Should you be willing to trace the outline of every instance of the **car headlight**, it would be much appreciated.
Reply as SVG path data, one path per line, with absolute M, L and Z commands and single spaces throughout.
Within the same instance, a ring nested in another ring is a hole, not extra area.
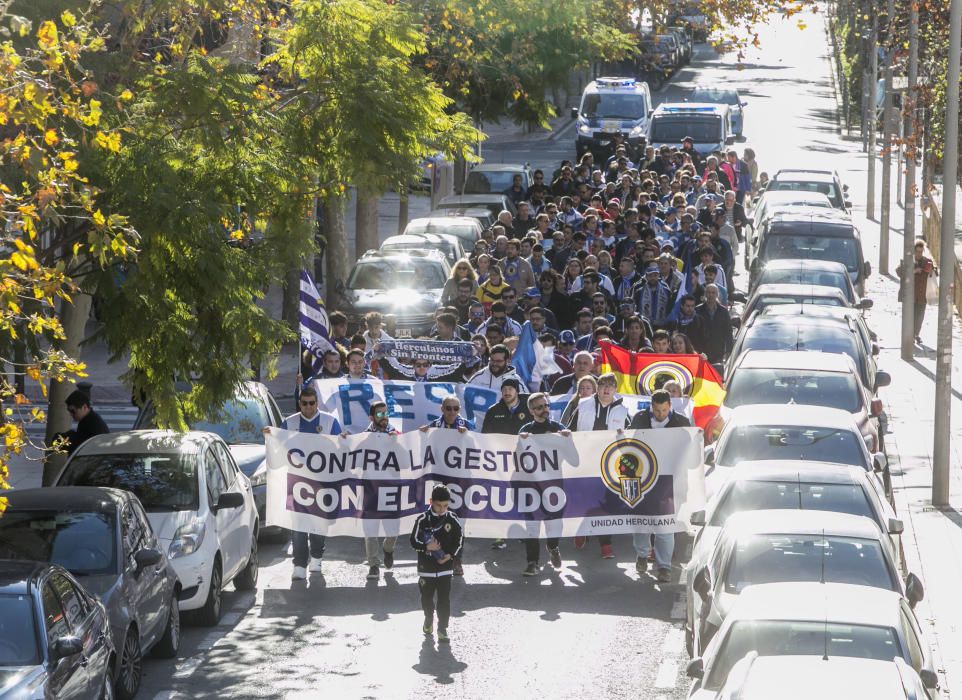
M 645 131 L 642 125 L 639 125 L 632 128 L 629 133 L 629 138 L 637 138 L 641 137 L 645 135 Z
M 251 487 L 253 488 L 265 485 L 267 480 L 266 476 L 267 472 L 265 467 L 262 464 L 249 479 Z
M 191 554 L 199 550 L 203 542 L 206 529 L 205 523 L 202 520 L 196 519 L 188 523 L 179 527 L 175 534 L 168 551 L 168 558 L 173 559 Z
M 591 134 L 591 127 L 586 123 L 582 122 L 578 124 L 578 130 L 579 134 L 587 136 Z

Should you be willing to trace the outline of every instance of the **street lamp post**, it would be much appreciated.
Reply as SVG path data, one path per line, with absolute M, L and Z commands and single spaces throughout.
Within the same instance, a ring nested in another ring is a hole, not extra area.
M 914 357 L 914 274 L 913 253 L 914 249 L 916 208 L 915 204 L 916 190 L 916 172 L 917 134 L 918 70 L 919 16 L 917 3 L 913 2 L 910 14 L 908 84 L 903 104 L 904 112 L 904 145 L 906 170 L 904 196 L 904 212 L 902 266 L 901 282 L 903 291 L 902 305 L 901 358 L 907 361 Z
M 891 171 L 892 159 L 891 154 L 893 143 L 892 137 L 893 85 L 893 67 L 895 52 L 894 34 L 895 30 L 895 0 L 888 0 L 886 19 L 888 23 L 886 34 L 887 47 L 885 60 L 884 83 L 882 165 L 879 267 L 879 274 L 886 276 L 889 272 L 889 249 L 891 206 Z
M 951 0 L 950 11 L 949 43 L 946 97 L 943 199 L 940 238 L 940 274 L 936 363 L 932 501 L 936 507 L 949 506 L 950 478 L 952 339 L 952 309 L 954 301 L 954 261 L 955 191 L 958 181 L 958 168 L 960 45 L 962 39 L 962 0 Z
M 870 44 L 871 59 L 870 64 L 870 92 L 871 90 L 868 148 L 868 164 L 867 173 L 868 177 L 866 201 L 866 217 L 871 220 L 875 220 L 875 197 L 877 150 L 876 138 L 877 128 L 877 110 L 878 50 L 877 46 L 878 36 L 878 20 L 877 13 L 872 12 L 872 28 Z

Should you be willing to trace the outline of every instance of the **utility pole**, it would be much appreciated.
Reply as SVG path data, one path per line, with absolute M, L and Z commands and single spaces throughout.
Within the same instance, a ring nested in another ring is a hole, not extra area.
M 952 326 L 954 295 L 955 188 L 958 182 L 958 167 L 960 51 L 962 38 L 962 0 L 951 0 L 946 98 L 944 163 L 943 168 L 943 199 L 939 263 L 941 268 L 939 288 L 938 327 L 935 398 L 932 503 L 937 507 L 950 505 L 950 452 L 951 430 Z
M 878 70 L 878 21 L 877 12 L 872 12 L 872 31 L 869 46 L 871 56 L 870 65 L 870 76 L 869 83 L 871 95 L 869 100 L 870 108 L 868 151 L 868 178 L 866 202 L 866 215 L 868 219 L 875 220 L 875 194 L 877 150 L 876 138 L 877 128 L 877 113 L 876 109 Z
M 879 273 L 886 276 L 889 272 L 889 245 L 891 206 L 892 133 L 893 89 L 893 66 L 895 51 L 894 33 L 895 29 L 895 0 L 888 0 L 887 6 L 886 53 L 884 81 L 883 135 L 882 156 L 880 238 Z
M 905 157 L 905 171 L 903 245 L 901 284 L 904 291 L 902 301 L 901 358 L 909 362 L 914 356 L 914 269 L 913 258 L 915 237 L 916 191 L 916 156 L 918 149 L 917 131 L 919 14 L 916 0 L 910 0 L 911 8 L 910 12 L 908 86 L 903 100 L 904 124 L 903 128 Z

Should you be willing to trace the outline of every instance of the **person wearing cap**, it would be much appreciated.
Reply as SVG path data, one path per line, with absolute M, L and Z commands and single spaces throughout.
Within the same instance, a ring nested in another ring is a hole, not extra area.
M 645 280 L 637 286 L 634 293 L 634 298 L 637 312 L 649 320 L 653 328 L 660 328 L 664 326 L 667 316 L 673 305 L 673 299 L 670 289 L 661 279 L 660 270 L 657 263 L 651 263 L 645 268 Z
M 522 383 L 518 377 L 508 377 L 502 382 L 500 390 L 501 399 L 486 412 L 481 428 L 481 433 L 491 433 L 517 435 L 521 426 L 531 420 L 527 407 L 527 391 L 522 391 Z
M 703 171 L 704 166 L 704 160 L 695 148 L 694 145 L 694 139 L 690 136 L 686 136 L 682 141 L 681 148 L 681 152 L 689 157 L 697 172 Z
M 613 197 L 608 200 L 604 210 L 601 213 L 603 219 L 617 222 L 620 218 L 621 214 L 621 200 L 617 197 Z
M 448 629 L 450 614 L 450 594 L 455 562 L 460 555 L 463 547 L 463 528 L 457 516 L 449 510 L 450 492 L 445 485 L 437 485 L 432 490 L 430 507 L 415 520 L 409 542 L 418 555 L 417 567 L 419 578 L 418 584 L 424 619 L 422 631 L 425 635 L 433 635 L 435 612 L 438 620 L 438 641 L 449 642 Z
M 567 328 L 559 333 L 557 345 L 555 353 L 556 355 L 556 361 L 560 358 L 567 360 L 570 364 L 573 359 L 575 348 L 576 339 L 573 331 Z

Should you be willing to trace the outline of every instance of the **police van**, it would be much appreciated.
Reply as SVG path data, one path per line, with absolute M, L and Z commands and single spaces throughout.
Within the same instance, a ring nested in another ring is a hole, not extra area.
M 576 150 L 579 157 L 590 150 L 598 160 L 613 153 L 613 140 L 616 134 L 622 135 L 630 157 L 635 160 L 644 153 L 652 108 L 652 100 L 648 84 L 630 77 L 603 77 L 596 79 L 587 85 L 581 98 L 580 107 L 572 108 L 572 116 L 576 121 Z
M 735 139 L 732 127 L 730 108 L 724 104 L 692 103 L 667 103 L 659 106 L 651 117 L 648 135 L 649 144 L 657 148 L 663 145 L 678 147 L 687 136 L 694 140 L 694 148 L 698 153 L 705 155 L 721 150 L 727 145 L 733 144 Z

